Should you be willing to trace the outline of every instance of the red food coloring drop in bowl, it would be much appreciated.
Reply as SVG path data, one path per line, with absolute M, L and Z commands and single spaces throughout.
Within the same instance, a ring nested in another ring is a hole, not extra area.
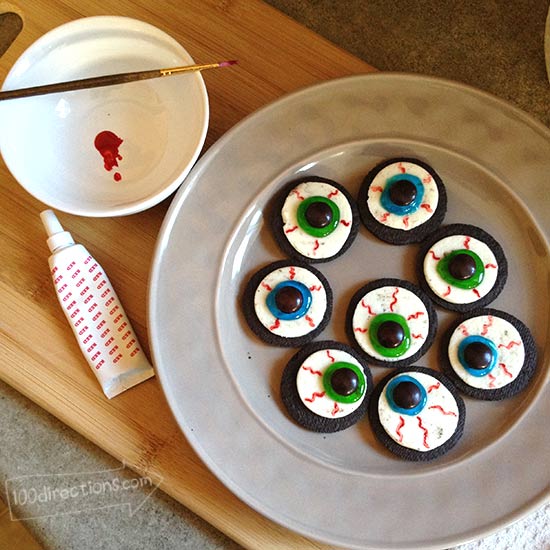
M 111 171 L 113 167 L 118 166 L 118 161 L 123 158 L 119 153 L 119 148 L 123 141 L 123 140 L 111 131 L 106 130 L 98 133 L 94 141 L 94 145 L 103 158 L 105 170 Z M 119 172 L 115 172 L 114 177 L 114 181 L 119 181 L 123 178 Z

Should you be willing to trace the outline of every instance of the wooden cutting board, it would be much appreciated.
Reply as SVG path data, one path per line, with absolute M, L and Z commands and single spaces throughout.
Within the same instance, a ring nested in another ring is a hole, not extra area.
M 236 498 L 208 470 L 188 444 L 171 415 L 157 379 L 150 380 L 110 401 L 104 397 L 94 376 L 84 360 L 55 297 L 47 263 L 48 251 L 38 213 L 45 207 L 25 192 L 0 162 L 0 201 L 2 205 L 0 283 L 0 378 L 141 475 L 161 476 L 163 490 L 247 548 L 323 548 L 320 544 L 305 539 L 269 521 Z M 85 15 L 125 15 L 156 25 L 179 41 L 198 63 L 224 59 L 239 59 L 239 67 L 204 73 L 210 99 L 211 117 L 207 147 L 246 115 L 286 93 L 326 79 L 371 71 L 372 67 L 345 52 L 258 0 L 181 0 L 154 5 L 150 0 L 0 0 L 0 12 L 14 11 L 23 17 L 24 29 L 0 60 L 0 81 L 25 48 L 50 29 Z M 108 273 L 144 346 L 147 342 L 146 312 L 147 280 L 157 234 L 170 200 L 146 212 L 122 218 L 96 219 L 60 214 L 61 224 L 92 252 Z

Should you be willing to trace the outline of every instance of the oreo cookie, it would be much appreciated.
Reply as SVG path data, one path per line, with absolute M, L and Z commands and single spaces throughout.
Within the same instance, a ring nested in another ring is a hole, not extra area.
M 346 316 L 346 331 L 350 340 L 365 357 L 369 363 L 387 367 L 404 367 L 412 364 L 427 352 L 434 340 L 438 325 L 436 312 L 429 299 L 422 290 L 409 282 L 398 279 L 385 278 L 373 281 L 359 289 L 351 299 Z
M 464 224 L 453 224 L 442 227 L 422 244 L 418 254 L 417 269 L 421 287 L 435 303 L 447 309 L 463 313 L 485 306 L 494 300 L 501 292 L 507 279 L 508 270 L 507 261 L 501 246 L 490 234 L 476 226 Z
M 369 406 L 369 420 L 377 439 L 390 451 L 401 458 L 412 461 L 428 461 L 440 457 L 454 447 L 462 435 L 466 416 L 464 402 L 450 380 L 444 374 L 422 367 L 411 367 L 396 373 L 392 373 L 381 380 L 374 389 Z
M 421 242 L 442 224 L 447 208 L 447 196 L 445 187 L 440 177 L 434 169 L 426 163 L 414 158 L 399 157 L 386 160 L 379 164 L 368 173 L 360 188 L 357 201 L 361 220 L 367 229 L 380 239 L 388 243 L 398 245 Z
M 359 217 L 355 201 L 343 186 L 332 180 L 315 176 L 309 176 L 289 182 L 278 193 L 274 200 L 271 223 L 275 239 L 283 252 L 289 256 L 308 263 L 316 263 L 327 262 L 340 256 L 349 248 L 357 235 L 359 226 Z
M 332 311 L 332 291 L 326 278 L 316 269 L 302 262 L 284 260 L 273 263 L 261 269 L 251 277 L 246 285 L 242 299 L 242 308 L 246 321 L 254 333 L 268 344 L 284 347 L 299 347 L 312 340 L 323 330 L 329 321 Z
M 322 433 L 341 431 L 353 425 L 366 414 L 370 394 L 373 388 L 372 376 L 366 363 L 351 347 L 334 341 L 322 341 L 310 344 L 298 351 L 289 361 L 283 372 L 280 386 L 282 401 L 291 417 L 299 424 L 309 430 Z
M 513 396 L 525 389 L 535 373 L 537 361 L 537 350 L 531 333 L 525 324 L 514 316 L 502 311 L 487 308 L 471 312 L 454 323 L 446 333 L 441 344 L 441 358 L 444 372 L 449 376 L 460 391 L 473 398 L 492 401 L 505 399 Z

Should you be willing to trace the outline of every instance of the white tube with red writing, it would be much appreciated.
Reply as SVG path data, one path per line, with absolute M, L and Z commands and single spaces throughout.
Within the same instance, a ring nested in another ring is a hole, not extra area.
M 111 398 L 154 375 L 154 371 L 142 349 L 118 298 L 105 272 L 84 246 L 75 243 L 70 233 L 64 230 L 53 211 L 48 210 L 41 212 L 41 218 L 48 235 L 47 243 L 52 253 L 48 260 L 57 296 L 84 355 L 99 381 L 106 396 Z

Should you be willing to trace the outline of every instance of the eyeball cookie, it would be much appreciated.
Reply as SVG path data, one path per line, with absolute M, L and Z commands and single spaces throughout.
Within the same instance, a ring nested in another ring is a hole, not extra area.
M 278 194 L 274 204 L 272 222 L 275 238 L 283 252 L 294 258 L 310 263 L 327 262 L 341 255 L 350 247 L 358 232 L 359 218 L 356 206 L 351 196 L 343 186 L 331 180 L 314 176 L 294 181 L 284 187 Z
M 373 386 L 371 374 L 367 365 L 351 347 L 332 341 L 323 341 L 307 345 L 294 355 L 287 365 L 283 373 L 281 383 L 281 395 L 283 403 L 291 417 L 299 424 L 309 430 L 324 433 L 335 432 L 348 428 L 365 415 L 368 407 L 368 399 Z
M 350 340 L 355 343 L 370 363 L 388 367 L 402 367 L 410 365 L 427 352 L 433 341 L 437 330 L 437 318 L 434 308 L 425 294 L 417 287 L 409 282 L 397 279 L 378 279 L 359 289 L 351 299 L 346 318 L 346 329 Z
M 279 261 L 265 267 L 252 276 L 245 288 L 242 305 L 245 318 L 253 332 L 267 343 L 283 347 L 299 347 L 310 341 L 324 329 L 330 318 L 332 310 L 332 293 L 328 280 L 317 270 L 301 262 Z
M 423 367 L 411 367 L 403 371 L 386 376 L 374 389 L 369 406 L 369 418 L 374 432 L 379 441 L 391 452 L 404 459 L 414 461 L 428 461 L 443 455 L 455 445 L 462 435 L 465 419 L 465 404 L 448 378 L 440 373 Z
M 369 172 L 363 182 L 358 195 L 358 207 L 363 224 L 378 238 L 391 244 L 399 245 L 420 242 L 441 225 L 447 210 L 447 197 L 445 187 L 440 177 L 431 166 L 419 160 L 411 158 L 392 158 L 381 163 Z
M 469 313 L 452 326 L 443 342 L 442 349 L 443 370 L 453 381 L 459 390 L 472 397 L 485 400 L 499 400 L 513 396 L 525 388 L 535 372 L 537 357 L 536 347 L 529 329 L 519 320 L 510 314 L 493 309 L 485 309 Z
M 499 295 L 507 279 L 507 263 L 503 250 L 497 241 L 485 231 L 475 226 L 463 224 L 453 224 L 441 228 L 421 245 L 418 258 L 418 269 L 421 286 L 435 303 L 449 310 L 464 312 L 487 305 Z

